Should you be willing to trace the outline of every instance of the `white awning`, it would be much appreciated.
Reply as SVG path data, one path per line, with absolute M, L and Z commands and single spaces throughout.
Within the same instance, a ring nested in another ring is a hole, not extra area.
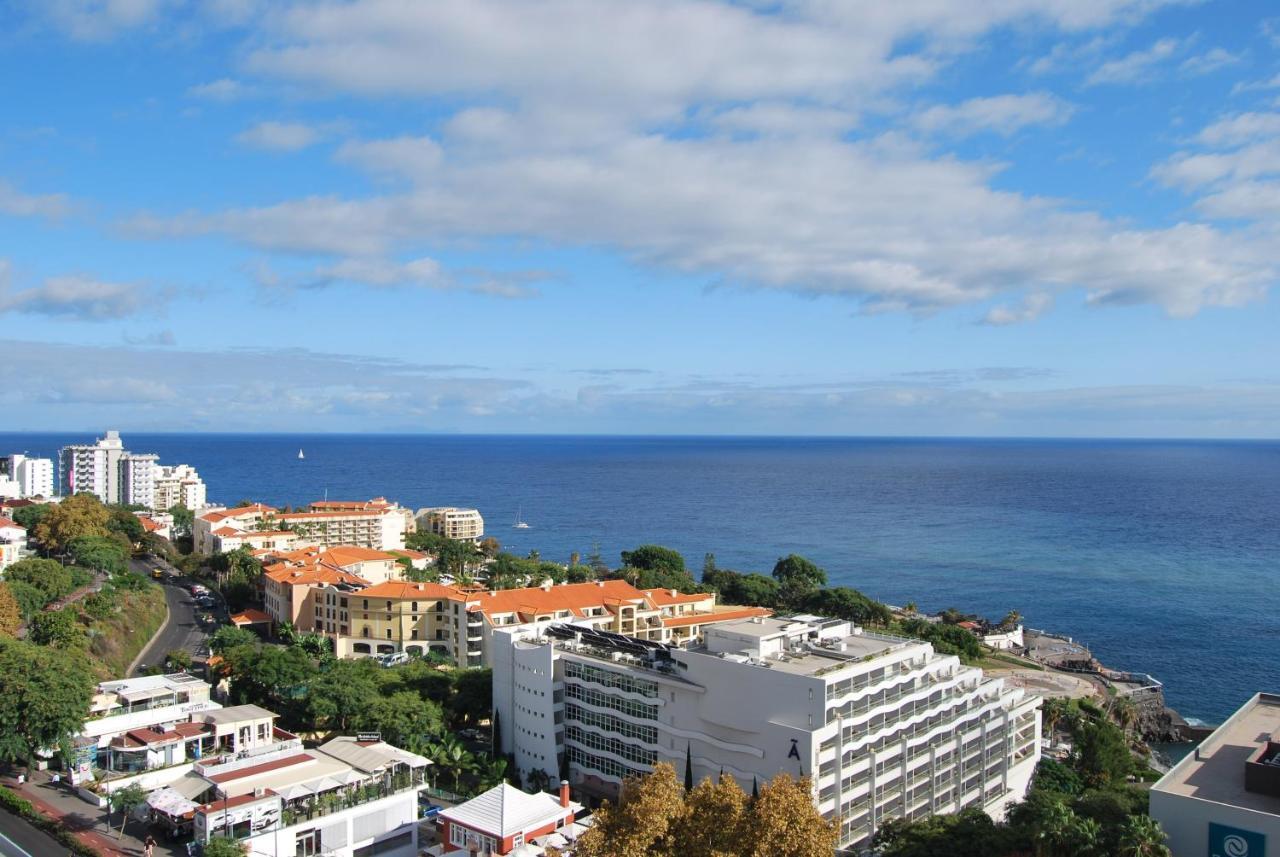
M 197 809 L 199 805 L 188 799 L 173 788 L 165 787 L 154 792 L 148 796 L 147 803 L 152 809 L 173 817 L 180 817 Z
M 306 785 L 291 785 L 275 791 L 282 800 L 293 800 L 310 796 L 316 791 Z

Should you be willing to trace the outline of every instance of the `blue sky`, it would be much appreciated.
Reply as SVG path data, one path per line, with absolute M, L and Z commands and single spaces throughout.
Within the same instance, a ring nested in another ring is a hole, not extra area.
M 237 0 L 0 0 L 0 373 L 6 429 L 240 430 L 1274 437 L 1280 430 L 1280 315 L 1272 296 L 1280 252 L 1280 11 L 1268 3 L 1119 0 L 851 3 L 678 0 L 362 0 L 340 3 Z

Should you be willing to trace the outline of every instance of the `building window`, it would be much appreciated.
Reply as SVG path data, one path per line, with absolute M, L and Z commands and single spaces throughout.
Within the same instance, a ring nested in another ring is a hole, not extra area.
M 386 633 L 386 638 L 388 639 L 392 639 L 392 630 L 387 628 Z

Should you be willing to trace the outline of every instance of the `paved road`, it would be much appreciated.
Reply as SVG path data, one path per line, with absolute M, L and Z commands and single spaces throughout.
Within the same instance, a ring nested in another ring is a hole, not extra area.
M 0 811 L 0 854 L 4 857 L 43 857 L 62 854 L 67 850 L 55 840 L 23 819 L 4 811 Z
M 170 651 L 183 650 L 195 654 L 208 638 L 196 620 L 197 609 L 191 596 L 186 588 L 187 583 L 172 566 L 157 558 L 131 559 L 133 570 L 148 576 L 158 564 L 167 574 L 160 582 L 163 586 L 169 609 L 169 619 L 140 656 L 134 675 L 141 675 L 147 666 L 160 664 Z

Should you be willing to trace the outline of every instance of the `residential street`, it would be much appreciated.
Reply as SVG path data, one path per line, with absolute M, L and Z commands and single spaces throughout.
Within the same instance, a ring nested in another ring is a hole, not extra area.
M 158 558 L 149 557 L 131 560 L 132 569 L 149 577 L 157 564 L 167 572 L 165 578 L 158 582 L 163 586 L 169 610 L 169 618 L 149 645 L 144 649 L 132 671 L 134 675 L 141 675 L 146 667 L 161 663 L 169 652 L 182 649 L 194 655 L 207 636 L 195 618 L 198 611 L 187 588 L 188 582 L 169 564 Z

